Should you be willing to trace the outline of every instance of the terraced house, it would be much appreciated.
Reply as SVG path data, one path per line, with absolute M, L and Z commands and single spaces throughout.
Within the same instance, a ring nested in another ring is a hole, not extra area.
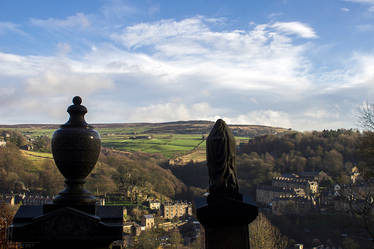
M 168 202 L 161 205 L 161 210 L 163 218 L 168 219 L 172 219 L 176 217 L 178 218 L 184 216 L 191 216 L 192 214 L 192 205 L 191 203 L 183 202 Z

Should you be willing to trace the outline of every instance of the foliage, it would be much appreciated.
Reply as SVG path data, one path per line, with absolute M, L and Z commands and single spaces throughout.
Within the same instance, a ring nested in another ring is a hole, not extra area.
M 131 191 L 136 190 L 144 194 L 151 195 L 158 198 L 162 195 L 170 197 L 183 193 L 187 190 L 184 184 L 173 175 L 170 170 L 164 169 L 158 165 L 162 163 L 158 157 L 153 157 L 147 154 L 135 153 L 117 153 L 110 150 L 104 150 L 100 157 L 96 166 L 92 173 L 87 179 L 86 187 L 91 191 L 100 194 L 115 192 L 125 193 L 127 190 Z M 46 159 L 35 161 L 30 160 L 30 156 L 24 156 L 16 146 L 10 143 L 5 147 L 0 147 L 0 191 L 7 192 L 28 190 L 42 192 L 45 194 L 52 195 L 57 193 L 63 189 L 63 178 L 52 160 Z
M 173 197 L 177 194 L 186 190 L 185 185 L 172 174 L 170 170 L 165 169 L 159 166 L 162 161 L 147 154 L 137 153 L 120 153 L 109 150 L 104 150 L 101 154 L 98 162 L 92 173 L 88 178 L 87 187 L 92 190 L 100 193 L 104 193 L 118 191 L 123 192 L 142 192 L 146 194 L 152 194 L 157 195 L 157 193 L 170 197 Z
M 47 136 L 43 136 L 45 135 L 36 137 L 32 143 L 33 145 L 33 150 L 41 152 L 51 152 L 51 139 Z
M 256 163 L 256 168 L 261 168 L 260 172 L 256 172 L 260 177 L 259 182 L 269 180 L 271 174 L 279 174 L 292 172 L 317 171 L 323 170 L 336 181 L 341 179 L 346 180 L 345 176 L 350 173 L 352 166 L 362 163 L 362 160 L 357 153 L 357 146 L 362 135 L 357 131 L 341 129 L 337 130 L 325 130 L 321 132 L 290 132 L 279 135 L 270 135 L 259 137 L 249 140 L 248 145 L 242 145 L 238 154 L 247 154 L 247 157 L 238 157 L 238 164 L 241 164 L 240 160 L 252 161 L 252 165 Z
M 372 184 L 371 179 L 374 175 L 374 106 L 367 103 L 361 110 L 361 114 L 359 120 L 361 126 L 367 130 L 363 132 L 363 136 L 360 137 L 358 146 L 359 148 L 359 153 L 363 160 L 359 165 L 361 171 L 366 181 L 366 185 L 369 186 Z M 374 228 L 373 224 L 374 220 L 374 194 L 372 190 L 364 191 L 357 191 L 357 189 L 350 187 L 345 187 L 340 192 L 341 197 L 349 204 L 349 211 L 356 217 L 361 220 L 366 230 L 374 241 Z M 347 239 L 346 238 L 344 248 L 357 248 L 354 243 L 355 242 Z
M 160 244 L 160 238 L 162 234 L 163 233 L 159 230 L 149 230 L 141 233 L 136 242 L 134 248 L 141 249 L 156 249 Z
M 345 238 L 342 243 L 343 244 L 343 248 L 346 249 L 359 249 L 360 247 L 360 245 L 352 239 L 348 237 L 349 238 Z
M 374 176 L 374 131 L 365 131 L 362 136 L 360 140 L 359 147 L 359 152 L 362 157 L 363 161 L 361 162 L 359 166 L 366 180 Z
M 271 249 L 275 248 L 279 249 L 283 249 L 287 248 L 288 244 L 288 239 L 280 233 L 279 229 L 272 225 L 265 215 L 260 212 L 258 216 L 249 226 L 250 246 L 251 249 Z
M 6 248 L 10 247 L 11 244 L 15 244 L 8 241 L 4 241 L 5 238 L 6 240 L 5 234 L 4 234 L 9 226 L 12 222 L 12 221 L 17 209 L 18 209 L 18 206 L 12 206 L 8 204 L 0 202 L 0 245 L 3 245 L 5 249 Z
M 16 146 L 20 147 L 28 143 L 27 142 L 26 138 L 22 135 L 22 133 L 16 130 L 1 130 L 0 132 L 0 136 L 4 138 L 6 141 L 16 145 Z
M 183 245 L 183 239 L 178 229 L 175 229 L 167 232 L 161 229 L 154 228 L 154 229 L 143 231 L 137 239 L 133 248 L 140 249 L 154 249 L 158 248 L 173 249 L 179 249 L 184 248 Z

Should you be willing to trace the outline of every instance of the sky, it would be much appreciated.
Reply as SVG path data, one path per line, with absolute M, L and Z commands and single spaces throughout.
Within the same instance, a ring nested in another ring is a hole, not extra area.
M 214 120 L 221 118 L 232 124 L 270 125 L 303 131 L 344 128 L 357 128 L 360 107 L 365 103 L 374 103 L 374 0 L 254 0 L 220 1 L 216 0 L 164 1 L 145 0 L 133 1 L 109 0 L 66 0 L 62 1 L 22 0 L 3 0 L 0 5 L 0 124 L 49 123 L 64 123 L 68 118 L 66 110 L 74 96 L 79 95 L 88 109 L 87 123 L 160 122 L 186 120 Z

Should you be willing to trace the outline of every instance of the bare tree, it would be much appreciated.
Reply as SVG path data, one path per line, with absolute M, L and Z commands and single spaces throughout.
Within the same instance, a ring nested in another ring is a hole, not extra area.
M 8 204 L 0 202 L 0 248 L 7 248 L 11 245 L 15 245 L 14 244 L 13 242 L 9 242 L 7 236 L 7 232 L 8 226 L 12 223 L 13 217 L 14 216 L 17 209 L 17 207 L 16 206 L 12 206 Z
M 353 184 L 340 189 L 339 194 L 348 205 L 349 209 L 348 211 L 353 215 L 362 220 L 362 223 L 372 239 L 374 244 L 374 184 L 373 180 L 374 172 L 374 105 L 367 103 L 360 109 L 359 124 L 365 130 L 360 139 L 358 151 L 364 162 L 359 167 L 364 179 L 360 184 Z
M 351 185 L 341 189 L 339 193 L 344 200 L 349 204 L 349 212 L 353 215 L 362 220 L 362 223 L 367 231 L 369 235 L 372 239 L 373 244 L 374 242 L 374 196 L 370 184 L 366 184 L 368 185 L 362 190 L 355 189 L 355 187 Z
M 370 131 L 374 131 L 374 104 L 369 104 L 367 101 L 364 106 L 361 107 L 359 117 L 359 123 L 361 127 Z
M 271 249 L 275 248 L 282 249 L 287 248 L 288 243 L 288 239 L 280 233 L 279 229 L 272 225 L 270 221 L 268 220 L 266 216 L 259 212 L 258 218 L 249 225 L 250 235 L 250 249 Z

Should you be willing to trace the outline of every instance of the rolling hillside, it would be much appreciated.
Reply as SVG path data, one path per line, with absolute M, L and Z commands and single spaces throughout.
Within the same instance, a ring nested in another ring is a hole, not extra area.
M 128 123 L 106 124 L 92 124 L 99 132 L 102 138 L 102 146 L 108 148 L 123 151 L 141 152 L 150 153 L 157 153 L 162 155 L 167 159 L 173 159 L 182 156 L 187 156 L 181 161 L 191 160 L 195 160 L 195 155 L 200 158 L 197 160 L 201 161 L 202 153 L 193 153 L 196 149 L 205 150 L 205 144 L 204 140 L 209 133 L 215 122 L 207 121 L 177 121 L 179 122 L 157 123 Z M 251 125 L 229 125 L 239 142 L 246 142 L 251 138 L 261 135 L 265 135 L 282 133 L 287 131 L 287 129 L 274 127 Z M 24 124 L 20 125 L 0 125 L 0 129 L 5 130 L 10 130 L 14 129 L 31 139 L 41 136 L 46 136 L 50 138 L 55 130 L 59 128 L 59 125 L 53 124 Z M 191 153 L 193 155 L 186 155 Z

